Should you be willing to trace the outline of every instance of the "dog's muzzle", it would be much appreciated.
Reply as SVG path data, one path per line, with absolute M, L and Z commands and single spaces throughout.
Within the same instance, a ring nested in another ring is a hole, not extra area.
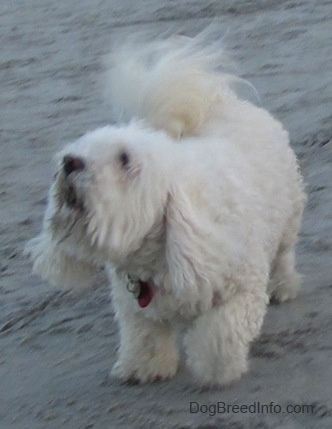
M 79 195 L 77 191 L 77 187 L 75 184 L 75 180 L 78 174 L 85 171 L 85 163 L 82 158 L 71 155 L 64 155 L 62 162 L 62 168 L 61 175 L 62 177 L 60 189 L 60 198 L 69 208 L 74 209 L 79 211 L 83 211 L 84 207 L 83 200 Z

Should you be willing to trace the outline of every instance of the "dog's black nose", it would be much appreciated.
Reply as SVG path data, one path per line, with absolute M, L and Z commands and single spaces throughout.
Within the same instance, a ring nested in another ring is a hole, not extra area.
M 84 170 L 85 166 L 85 164 L 83 160 L 79 157 L 78 157 L 71 155 L 65 155 L 63 159 L 63 170 L 66 176 L 67 176 L 73 172 L 77 171 L 76 172 Z

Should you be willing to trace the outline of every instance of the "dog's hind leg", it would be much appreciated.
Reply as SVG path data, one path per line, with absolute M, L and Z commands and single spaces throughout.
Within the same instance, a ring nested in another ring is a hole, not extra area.
M 246 372 L 248 367 L 248 357 L 250 342 L 259 335 L 267 305 L 268 298 L 265 292 L 266 283 L 260 284 L 262 292 L 240 292 L 231 299 L 221 306 L 214 308 L 200 316 L 186 334 L 184 343 L 187 356 L 187 363 L 198 379 L 204 385 L 226 385 L 235 380 L 240 378 L 242 374 Z
M 295 298 L 298 292 L 301 280 L 301 276 L 296 272 L 296 262 L 295 249 L 298 233 L 302 219 L 303 203 L 299 204 L 292 217 L 288 223 L 285 230 L 276 256 L 272 266 L 268 288 L 268 293 L 272 301 L 283 302 Z
M 268 287 L 268 291 L 271 301 L 282 302 L 295 298 L 299 289 L 301 277 L 297 272 L 295 268 L 295 246 L 285 248 L 280 248 L 274 262 Z

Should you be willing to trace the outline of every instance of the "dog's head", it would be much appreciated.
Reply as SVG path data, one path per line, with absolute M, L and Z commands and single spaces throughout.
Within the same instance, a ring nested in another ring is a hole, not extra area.
M 55 178 L 50 190 L 48 206 L 46 211 L 42 234 L 28 244 L 28 250 L 34 262 L 34 271 L 56 284 L 81 285 L 88 283 L 94 268 L 107 262 L 121 263 L 128 254 L 137 250 L 148 233 L 156 223 L 162 222 L 172 173 L 168 170 L 172 156 L 174 144 L 165 134 L 147 129 L 139 123 L 123 127 L 105 127 L 89 133 L 73 143 L 66 146 L 56 157 L 56 171 Z
M 145 128 L 138 123 L 123 127 L 105 127 L 87 134 L 75 142 L 66 146 L 56 157 L 57 169 L 50 191 L 48 205 L 41 234 L 28 243 L 27 250 L 34 262 L 34 272 L 57 286 L 80 288 L 90 285 L 96 268 L 107 263 L 131 268 L 133 262 L 138 270 L 147 270 L 149 275 L 159 275 L 158 269 L 166 270 L 167 284 L 180 299 L 187 300 L 189 296 L 199 297 L 201 288 L 205 288 L 204 296 L 209 303 L 212 298 L 210 280 L 218 265 L 214 241 L 217 236 L 210 220 L 209 201 L 206 197 L 206 184 L 190 164 L 187 151 L 181 151 L 186 144 L 176 143 L 163 133 Z M 142 253 L 151 263 L 144 262 L 148 267 L 142 267 Z

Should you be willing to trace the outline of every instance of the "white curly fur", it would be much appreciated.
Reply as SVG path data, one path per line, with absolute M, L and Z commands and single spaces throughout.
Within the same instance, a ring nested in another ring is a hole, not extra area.
M 287 133 L 269 113 L 237 97 L 228 84 L 233 78 L 219 71 L 221 57 L 216 49 L 203 48 L 199 36 L 193 39 L 172 38 L 138 47 L 130 43 L 115 52 L 110 59 L 108 93 L 115 113 L 126 123 L 116 126 L 108 126 L 89 133 L 63 149 L 57 156 L 58 173 L 50 192 L 49 203 L 41 235 L 29 243 L 28 250 L 34 261 L 34 270 L 53 283 L 86 287 L 96 267 L 106 266 L 110 277 L 113 303 L 120 331 L 120 347 L 113 374 L 125 380 L 133 378 L 142 382 L 171 377 L 176 373 L 179 360 L 175 332 L 177 322 L 187 324 L 184 345 L 188 364 L 202 384 L 226 384 L 238 378 L 247 370 L 249 345 L 259 334 L 270 295 L 281 301 L 295 297 L 300 279 L 295 269 L 295 246 L 305 200 L 302 181 Z M 154 290 L 153 298 L 147 307 L 141 309 L 134 295 L 127 290 L 128 276 L 148 282 Z M 64 175 L 62 160 L 66 154 L 84 160 L 84 169 Z M 74 192 L 75 200 L 81 203 L 80 209 L 68 204 L 70 192 Z

